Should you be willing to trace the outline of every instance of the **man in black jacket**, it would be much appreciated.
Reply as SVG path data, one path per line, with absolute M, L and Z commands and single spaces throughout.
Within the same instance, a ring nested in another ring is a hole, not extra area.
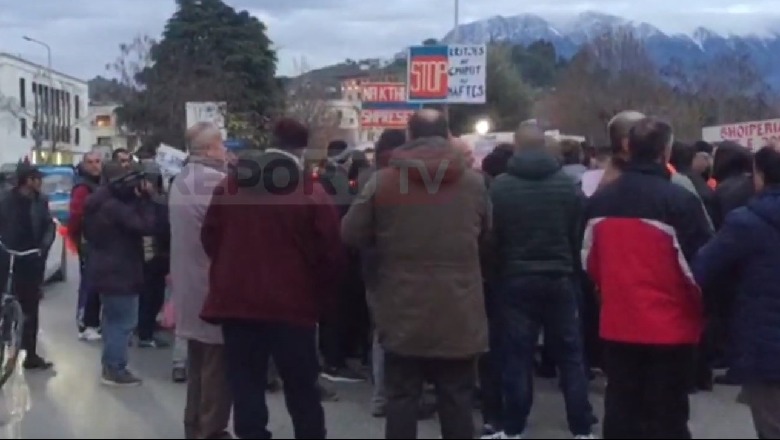
M 581 332 L 578 310 L 578 297 L 573 278 L 578 257 L 582 203 L 574 181 L 563 171 L 560 162 L 545 147 L 544 133 L 534 122 L 522 124 L 516 135 L 516 153 L 509 163 L 507 173 L 496 178 L 489 191 L 492 202 L 500 295 L 504 313 L 504 431 L 492 438 L 522 438 L 531 411 L 533 359 L 540 330 L 544 330 L 545 336 L 553 349 L 551 353 L 563 376 L 563 389 L 571 432 L 577 438 L 591 438 L 593 416 L 588 397 L 588 383 L 585 372 Z
M 36 249 L 40 250 L 39 254 L 15 258 L 12 291 L 21 304 L 25 319 L 22 338 L 23 348 L 27 353 L 24 368 L 31 370 L 47 370 L 52 368 L 53 364 L 43 359 L 37 352 L 37 336 L 39 325 L 39 306 L 42 294 L 41 287 L 43 282 L 46 257 L 55 237 L 55 227 L 48 206 L 48 200 L 40 193 L 43 177 L 39 170 L 25 163 L 19 163 L 16 174 L 17 185 L 0 199 L 0 239 L 6 248 L 17 251 Z M 5 290 L 7 284 L 9 257 L 3 250 L 0 254 L 0 289 Z
M 135 173 L 116 162 L 109 162 L 104 168 L 104 185 L 88 198 L 85 210 L 84 233 L 90 247 L 90 257 L 86 269 L 89 285 L 99 293 L 103 307 L 103 383 L 110 386 L 129 386 L 140 385 L 141 381 L 128 371 L 128 345 L 138 322 L 139 296 L 144 288 L 144 264 L 143 237 L 154 233 L 155 219 L 153 203 L 150 199 L 149 183 L 141 178 L 141 173 Z

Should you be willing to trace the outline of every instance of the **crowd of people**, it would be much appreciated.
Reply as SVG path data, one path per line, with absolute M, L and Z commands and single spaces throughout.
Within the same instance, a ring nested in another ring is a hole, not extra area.
M 675 140 L 672 124 L 631 110 L 617 114 L 607 126 L 610 144 L 600 148 L 548 138 L 535 120 L 521 123 L 513 144 L 500 144 L 478 165 L 466 143 L 451 136 L 445 115 L 429 108 L 410 117 L 407 130 L 386 130 L 377 142 L 373 160 L 334 141 L 325 160 L 308 160 L 309 131 L 301 122 L 283 118 L 273 128 L 273 148 L 228 155 L 218 126 L 199 122 L 187 131 L 188 160 L 179 174 L 166 183 L 151 162 L 138 164 L 122 149 L 106 164 L 95 154 L 86 155 L 71 199 L 70 236 L 78 246 L 82 275 L 79 288 L 78 329 L 82 341 L 103 343 L 103 383 L 116 387 L 142 384 L 128 367 L 128 346 L 134 341 L 146 349 L 169 346 L 156 332 L 168 285 L 175 318 L 173 380 L 188 383 L 184 423 L 186 438 L 230 438 L 229 426 L 238 438 L 271 438 L 266 392 L 282 387 L 296 438 L 327 438 L 323 400 L 334 396 L 320 381 L 373 382 L 372 415 L 386 418 L 386 438 L 417 438 L 417 419 L 438 413 L 443 438 L 524 438 L 532 408 L 534 376 L 559 377 L 571 436 L 593 439 L 598 421 L 589 397 L 589 382 L 602 370 L 607 379 L 602 428 L 604 438 L 691 438 L 689 393 L 712 390 L 713 383 L 743 385 L 742 400 L 750 406 L 759 438 L 780 438 L 780 158 L 780 146 L 767 146 L 754 153 L 738 145 L 685 144 Z M 0 237 L 8 247 L 48 249 L 54 234 L 36 168 L 27 165 L 1 202 Z M 19 260 L 15 289 L 30 320 L 25 335 L 28 369 L 51 368 L 35 350 L 43 259 Z M 482 434 L 474 424 L 475 399 L 483 412 Z M 726 369 L 726 374 L 713 379 L 713 369 Z

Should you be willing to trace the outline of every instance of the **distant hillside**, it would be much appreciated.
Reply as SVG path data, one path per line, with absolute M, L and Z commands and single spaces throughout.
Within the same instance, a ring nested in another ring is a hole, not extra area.
M 690 35 L 665 33 L 649 23 L 631 21 L 617 16 L 596 12 L 584 12 L 566 23 L 555 24 L 538 15 L 526 14 L 508 17 L 498 16 L 461 25 L 458 30 L 457 39 L 458 43 L 481 44 L 497 40 L 527 45 L 535 41 L 544 40 L 552 42 L 561 56 L 568 58 L 574 55 L 585 42 L 607 31 L 628 28 L 645 46 L 653 61 L 661 67 L 668 65 L 672 60 L 682 60 L 689 65 L 699 64 L 728 55 L 745 53 L 749 55 L 770 85 L 776 90 L 780 90 L 780 34 L 776 32 L 769 36 L 724 36 L 701 26 Z M 455 42 L 455 32 L 451 31 L 441 40 L 448 43 Z M 780 30 L 780 22 L 776 29 Z

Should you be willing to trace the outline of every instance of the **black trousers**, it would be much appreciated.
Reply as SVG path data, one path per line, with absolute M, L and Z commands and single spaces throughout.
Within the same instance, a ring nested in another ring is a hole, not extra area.
M 79 297 L 79 311 L 80 315 L 79 324 L 79 331 L 82 332 L 87 328 L 93 328 L 97 329 L 101 327 L 101 317 L 102 305 L 100 299 L 100 295 L 91 288 L 89 282 L 85 276 L 85 272 L 87 261 L 86 251 L 80 248 L 78 253 L 79 261 L 80 274 Z
M 150 262 L 145 265 L 144 272 L 145 282 L 144 289 L 139 298 L 139 317 L 137 331 L 139 339 L 146 341 L 153 339 L 157 328 L 157 318 L 164 304 L 166 284 L 165 279 L 167 270 L 163 266 L 154 262 Z
M 609 342 L 605 344 L 605 357 L 608 382 L 605 399 L 604 439 L 692 439 L 688 424 L 690 415 L 689 392 L 694 368 L 696 347 L 684 345 L 678 346 L 657 346 L 626 344 Z
M 386 439 L 416 439 L 418 434 L 418 417 L 419 403 L 423 393 L 424 382 L 429 382 L 434 385 L 437 399 L 438 411 L 443 439 L 469 439 L 474 437 L 475 429 L 472 411 L 476 377 L 476 359 L 470 358 L 453 360 L 410 357 L 400 356 L 386 351 L 385 358 L 385 382 L 387 398 L 386 415 Z
M 348 276 L 345 279 L 338 295 L 338 299 L 334 309 L 329 312 L 320 326 L 319 346 L 326 367 L 341 368 L 347 366 L 347 359 L 353 357 L 359 357 L 367 359 L 370 352 L 371 343 L 370 332 L 371 327 L 360 263 L 356 258 L 351 258 Z
M 483 423 L 488 424 L 498 430 L 502 430 L 503 408 L 503 360 L 502 341 L 504 329 L 500 303 L 497 297 L 498 293 L 496 289 L 488 283 L 484 284 L 486 310 L 488 321 L 490 348 L 488 352 L 480 357 L 478 366 Z
M 37 349 L 37 340 L 39 329 L 39 319 L 40 297 L 36 296 L 24 297 L 19 298 L 24 317 L 22 337 L 22 348 L 27 352 L 27 359 L 32 359 L 38 356 Z
M 269 415 L 266 399 L 267 378 L 270 358 L 274 361 L 283 384 L 287 407 L 291 417 L 296 439 L 326 439 L 325 418 L 318 387 L 319 365 L 316 347 L 316 328 L 278 323 L 234 321 L 224 323 L 223 328 L 228 377 L 234 398 L 233 418 L 236 437 L 243 439 L 272 439 L 268 429 Z

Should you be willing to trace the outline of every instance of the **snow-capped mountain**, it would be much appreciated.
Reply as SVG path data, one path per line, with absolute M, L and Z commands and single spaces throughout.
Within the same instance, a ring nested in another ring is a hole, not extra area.
M 661 67 L 668 65 L 673 60 L 681 60 L 690 66 L 734 52 L 748 53 L 775 90 L 780 90 L 780 23 L 775 31 L 765 36 L 750 36 L 722 35 L 704 27 L 697 28 L 690 34 L 668 34 L 649 23 L 633 21 L 613 15 L 592 11 L 582 13 L 569 19 L 555 22 L 533 14 L 525 14 L 509 17 L 497 16 L 462 25 L 447 34 L 442 41 L 448 43 L 480 44 L 495 41 L 506 41 L 522 44 L 529 44 L 538 40 L 546 40 L 552 42 L 561 56 L 568 58 L 574 55 L 583 43 L 610 30 L 630 29 L 636 37 L 642 41 L 652 59 Z

